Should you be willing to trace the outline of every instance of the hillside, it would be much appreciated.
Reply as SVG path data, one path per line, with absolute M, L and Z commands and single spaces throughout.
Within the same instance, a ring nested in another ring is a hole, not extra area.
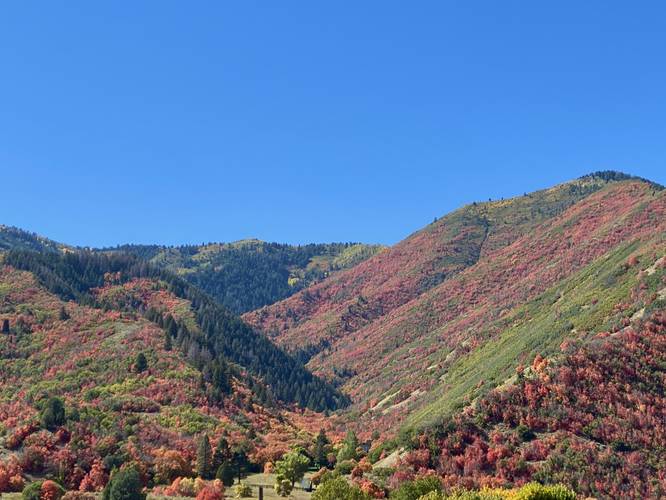
M 285 406 L 275 402 L 268 409 L 257 393 L 259 382 L 250 385 L 249 371 L 231 361 L 217 377 L 223 377 L 225 386 L 221 391 L 192 358 L 192 352 L 181 353 L 178 336 L 172 339 L 173 347 L 167 346 L 168 329 L 127 307 L 114 308 L 113 304 L 130 297 L 141 298 L 149 308 L 190 326 L 192 333 L 196 328 L 196 318 L 189 302 L 174 295 L 164 283 L 146 278 L 134 279 L 119 285 L 109 276 L 106 284 L 89 292 L 103 307 L 93 307 L 62 299 L 45 288 L 32 273 L 3 265 L 0 274 L 0 322 L 7 325 L 0 336 L 0 423 L 4 437 L 0 451 L 0 491 L 19 490 L 26 474 L 57 477 L 66 488 L 93 491 L 103 486 L 111 468 L 128 460 L 139 463 L 150 476 L 157 473 L 156 481 L 169 481 L 180 475 L 189 475 L 196 451 L 196 440 L 205 431 L 214 443 L 223 436 L 232 449 L 259 463 L 285 451 L 290 444 L 301 443 L 309 435 L 303 433 L 303 422 L 311 420 L 314 426 L 325 425 L 315 414 L 295 415 Z M 64 415 L 50 427 L 45 417 L 45 409 L 54 396 L 64 401 Z M 136 365 L 139 353 L 145 354 L 146 364 L 141 369 Z
M 0 231 L 4 246 L 0 275 L 0 491 L 20 491 L 19 483 L 32 477 L 53 477 L 68 488 L 99 490 L 115 465 L 136 463 L 145 485 L 163 492 L 165 484 L 198 474 L 191 468 L 199 462 L 197 444 L 205 432 L 213 443 L 229 443 L 227 462 L 253 471 L 276 460 L 296 444 L 308 463 L 331 468 L 377 498 L 420 498 L 399 493 L 420 484 L 455 495 L 453 488 L 518 488 L 530 481 L 561 483 L 581 494 L 602 498 L 657 498 L 666 495 L 666 400 L 666 190 L 650 182 L 613 172 L 602 172 L 512 199 L 470 204 L 446 215 L 393 247 L 381 250 L 358 245 L 292 247 L 254 242 L 171 249 L 147 246 L 83 252 L 15 229 Z M 239 298 L 247 285 L 250 303 L 285 277 L 293 288 L 306 287 L 282 300 L 245 314 L 241 319 L 201 288 L 222 293 L 231 282 L 240 286 L 228 296 Z M 315 433 L 325 428 L 333 442 Z
M 234 243 L 216 243 L 168 247 L 153 245 L 126 245 L 117 247 L 112 250 L 134 254 L 147 260 L 154 265 L 177 274 L 206 292 L 232 311 L 239 314 L 282 300 L 338 271 L 352 267 L 382 250 L 383 246 L 351 243 L 311 244 L 299 246 L 265 242 L 257 240 L 244 240 Z
M 305 371 L 301 366 L 229 315 L 177 278 L 153 270 L 134 258 L 88 254 L 58 254 L 12 251 L 5 255 L 0 274 L 0 426 L 4 437 L 0 449 L 0 491 L 20 491 L 26 475 L 56 477 L 68 489 L 96 490 L 103 486 L 113 466 L 129 461 L 139 463 L 156 483 L 191 474 L 198 440 L 205 432 L 213 443 L 224 437 L 239 464 L 242 456 L 257 464 L 281 455 L 293 444 L 309 445 L 312 435 L 305 431 L 328 426 L 321 415 L 299 409 L 292 404 L 333 407 L 344 402 L 344 398 Z M 56 397 L 65 405 L 61 416 L 51 405 Z
M 517 370 L 515 383 L 495 390 L 461 413 L 430 428 L 400 463 L 396 475 L 405 479 L 429 469 L 441 476 L 446 484 L 471 486 L 519 484 L 531 478 L 546 483 L 565 483 L 581 494 L 597 498 L 663 498 L 666 493 L 666 400 L 664 396 L 664 369 L 666 365 L 666 293 L 663 293 L 659 312 L 633 320 L 625 326 L 593 335 L 585 341 L 564 342 L 552 360 L 536 357 L 530 366 Z
M 36 234 L 25 231 L 21 229 L 0 224 L 0 251 L 5 251 L 13 249 L 32 250 L 42 252 L 58 251 L 67 248 L 65 245 L 60 244 Z
M 217 390 L 225 391 L 225 376 L 228 362 L 236 363 L 249 371 L 248 383 L 258 382 L 257 389 L 267 403 L 273 398 L 319 410 L 336 408 L 345 405 L 346 398 L 303 368 L 301 364 L 255 332 L 239 319 L 196 288 L 170 273 L 156 269 L 138 258 L 124 254 L 105 255 L 91 252 L 41 253 L 26 251 L 10 251 L 4 258 L 5 263 L 18 269 L 32 272 L 42 285 L 65 300 L 75 300 L 84 305 L 116 310 L 142 313 L 150 320 L 167 329 L 174 342 Z M 147 279 L 151 290 L 167 289 L 176 298 L 184 300 L 192 312 L 186 318 L 175 315 L 161 304 L 156 308 L 149 303 L 152 296 L 147 290 L 127 285 L 141 279 Z M 109 283 L 121 286 L 114 294 L 98 296 L 95 292 Z
M 564 339 L 600 330 L 647 305 L 630 295 L 638 277 L 624 268 L 628 258 L 634 258 L 647 268 L 665 253 L 666 193 L 651 183 L 614 174 L 594 175 L 514 199 L 469 205 L 441 219 L 388 250 L 360 264 L 282 302 L 245 315 L 246 320 L 261 329 L 282 346 L 309 361 L 307 366 L 341 386 L 352 397 L 356 414 L 381 428 L 394 430 L 403 423 L 418 428 L 454 412 L 509 378 L 520 363 L 529 363 L 535 356 L 552 354 Z

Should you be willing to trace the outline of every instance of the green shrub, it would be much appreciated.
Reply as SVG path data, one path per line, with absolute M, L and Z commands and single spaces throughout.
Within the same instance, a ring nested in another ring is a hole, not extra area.
M 22 500 L 40 500 L 41 496 L 41 487 L 43 483 L 42 481 L 38 481 L 27 484 L 22 492 Z
M 419 500 L 420 497 L 432 492 L 441 493 L 442 487 L 439 478 L 432 476 L 426 476 L 412 481 L 408 481 L 402 484 L 390 494 L 390 499 L 401 500 Z
M 445 500 L 445 498 L 441 493 L 434 491 L 433 491 L 421 496 L 418 500 Z
M 66 417 L 64 403 L 60 398 L 52 397 L 47 402 L 41 413 L 40 418 L 41 424 L 43 428 L 53 431 L 58 427 L 64 425 L 66 421 Z
M 451 492 L 451 494 L 445 500 L 507 500 L 513 496 L 514 492 L 510 490 L 488 490 L 484 489 L 480 491 L 472 491 L 459 489 Z
M 252 495 L 252 491 L 250 486 L 245 483 L 239 483 L 239 484 L 235 486 L 234 490 L 236 499 L 237 498 L 244 498 L 251 497 Z
M 285 497 L 289 496 L 293 488 L 291 482 L 287 479 L 283 477 L 278 476 L 275 483 L 274 488 L 275 492 L 280 496 Z
M 562 485 L 550 485 L 546 486 L 536 483 L 530 483 L 517 490 L 515 500 L 575 500 L 576 496 L 573 491 Z
M 351 485 L 342 477 L 339 477 L 329 480 L 320 485 L 315 491 L 312 496 L 312 500 L 369 500 L 370 498 L 367 494 L 363 493 L 358 487 Z
M 225 486 L 232 486 L 234 482 L 235 472 L 231 464 L 227 460 L 218 467 L 216 474 L 216 478 L 222 481 Z
M 342 475 L 346 475 L 351 474 L 352 471 L 357 464 L 357 462 L 352 460 L 346 460 L 338 463 L 335 470 L 338 474 Z
M 535 438 L 535 434 L 530 428 L 523 424 L 521 424 L 516 427 L 516 432 L 522 441 L 526 442 L 529 441 L 533 440 Z

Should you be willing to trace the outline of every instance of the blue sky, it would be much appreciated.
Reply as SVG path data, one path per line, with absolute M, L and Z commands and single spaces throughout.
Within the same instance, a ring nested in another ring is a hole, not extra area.
M 245 2 L 83 2 L 3 2 L 0 9 L 0 199 L 3 207 L 0 223 L 19 226 L 67 243 L 98 246 L 129 242 L 170 244 L 233 240 L 248 237 L 287 242 L 360 241 L 392 243 L 454 208 L 472 201 L 520 194 L 598 170 L 618 169 L 666 184 L 666 6 L 661 2 L 368 1 L 312 2 Z

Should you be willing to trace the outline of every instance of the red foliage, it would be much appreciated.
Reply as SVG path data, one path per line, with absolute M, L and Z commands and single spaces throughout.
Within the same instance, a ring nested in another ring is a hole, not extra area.
M 367 479 L 362 479 L 356 482 L 361 490 L 372 498 L 382 499 L 386 497 L 384 490 L 376 484 L 371 481 Z
M 64 491 L 62 487 L 53 481 L 49 480 L 46 480 L 42 483 L 41 490 L 40 500 L 58 500 L 64 495 Z
M 207 485 L 196 495 L 196 500 L 223 500 L 223 489 L 217 488 L 211 485 Z
M 517 385 L 494 391 L 480 401 L 476 411 L 459 414 L 438 440 L 439 453 L 437 471 L 447 485 L 474 487 L 501 485 L 505 482 L 519 485 L 537 477 L 567 484 L 582 494 L 607 498 L 657 498 L 666 495 L 666 457 L 659 450 L 666 448 L 666 398 L 662 373 L 666 362 L 666 313 L 658 313 L 640 326 L 640 334 L 630 328 L 611 337 L 605 337 L 571 350 L 555 363 L 545 364 L 543 359 L 534 362 L 541 368 L 534 371 L 534 378 L 524 379 Z M 411 453 L 400 462 L 392 483 L 404 481 L 423 471 L 425 460 L 417 460 L 418 456 L 427 457 L 428 448 Z
M 80 483 L 79 490 L 83 492 L 93 492 L 102 491 L 108 480 L 108 475 L 105 471 L 102 462 L 99 460 L 95 460 L 90 470 Z

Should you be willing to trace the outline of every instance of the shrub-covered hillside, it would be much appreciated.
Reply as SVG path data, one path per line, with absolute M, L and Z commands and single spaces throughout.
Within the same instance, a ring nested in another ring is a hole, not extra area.
M 265 403 L 275 398 L 288 403 L 296 403 L 316 410 L 333 409 L 346 404 L 346 398 L 324 382 L 313 376 L 296 360 L 282 351 L 196 288 L 166 271 L 162 271 L 131 255 L 121 254 L 108 255 L 86 252 L 69 252 L 64 254 L 23 251 L 10 251 L 4 258 L 5 263 L 16 268 L 32 272 L 43 285 L 66 300 L 75 300 L 83 304 L 125 311 L 144 313 L 146 318 L 157 323 L 168 331 L 174 343 L 202 373 L 216 390 L 223 391 L 227 388 L 226 380 L 227 362 L 231 361 L 246 369 L 250 375 L 249 382 L 258 381 L 257 391 Z M 148 297 L 139 290 L 127 289 L 112 301 L 105 296 L 101 299 L 94 294 L 96 289 L 109 283 L 126 284 L 145 277 L 156 287 L 163 286 L 176 297 L 184 300 L 192 312 L 190 321 L 176 317 L 172 313 L 151 307 Z
M 664 394 L 666 359 L 666 292 L 658 312 L 586 338 L 564 343 L 558 355 L 550 360 L 537 356 L 529 367 L 520 367 L 514 383 L 495 390 L 464 411 L 433 426 L 416 439 L 416 449 L 403 456 L 395 475 L 403 480 L 430 469 L 443 478 L 445 484 L 470 486 L 518 484 L 531 479 L 546 483 L 564 483 L 583 495 L 599 498 L 663 498 L 666 494 L 666 401 Z
M 68 489 L 91 491 L 102 489 L 112 469 L 125 463 L 138 463 L 144 480 L 159 483 L 194 474 L 197 444 L 204 432 L 214 444 L 223 437 L 238 464 L 245 460 L 260 464 L 285 452 L 291 445 L 308 443 L 311 435 L 303 430 L 326 426 L 321 417 L 308 411 L 294 413 L 278 401 L 271 401 L 270 389 L 258 374 L 228 358 L 215 356 L 214 344 L 187 342 L 186 337 L 204 336 L 191 301 L 174 295 L 172 283 L 149 277 L 125 279 L 117 272 L 108 272 L 98 287 L 87 288 L 86 300 L 65 300 L 45 287 L 42 282 L 52 285 L 43 269 L 34 274 L 3 263 L 0 269 L 0 472 L 0 492 L 20 491 L 29 477 L 51 477 Z M 88 261 L 86 280 L 94 275 L 94 265 Z M 19 253 L 5 259 L 17 262 Z
M 622 320 L 654 299 L 637 299 L 631 295 L 641 270 L 651 266 L 666 253 L 666 192 L 651 183 L 619 176 L 595 175 L 518 198 L 469 205 L 443 218 L 386 251 L 284 301 L 246 315 L 246 320 L 262 329 L 279 344 L 309 360 L 308 367 L 334 381 L 353 397 L 355 410 L 376 427 L 395 430 L 402 422 L 419 427 L 444 415 L 453 413 L 511 377 L 517 365 L 528 362 L 537 354 L 545 356 L 555 352 L 560 343 Z M 635 259 L 638 267 L 626 268 L 628 259 Z
M 211 295 L 219 302 L 234 312 L 240 314 L 282 300 L 338 271 L 352 267 L 380 251 L 382 246 L 350 243 L 312 244 L 299 246 L 264 242 L 256 240 L 244 240 L 233 243 L 217 243 L 168 247 L 153 245 L 126 245 L 118 247 L 113 250 L 131 253 L 147 260 L 154 265 L 174 272 Z

